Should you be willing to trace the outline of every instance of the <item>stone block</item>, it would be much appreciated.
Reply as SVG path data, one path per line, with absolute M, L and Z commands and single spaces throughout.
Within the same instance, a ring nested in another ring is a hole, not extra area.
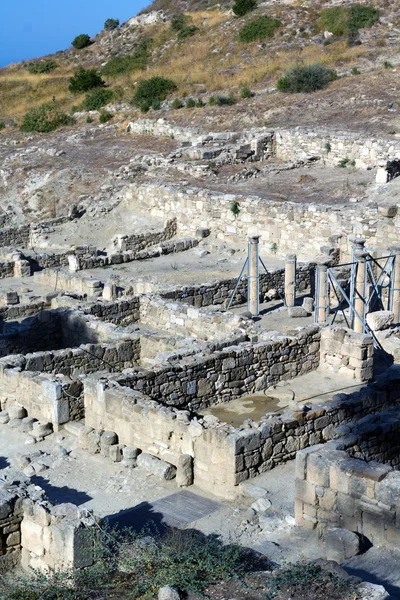
M 189 486 L 193 484 L 193 457 L 189 455 L 180 455 L 177 462 L 176 481 L 178 487 L 185 487 Z
M 11 405 L 7 407 L 7 411 L 10 419 L 22 419 L 26 417 L 27 415 L 26 409 L 24 407 L 14 404 L 16 405 Z
M 326 553 L 328 560 L 333 560 L 339 563 L 339 564 L 348 559 L 358 554 L 360 549 L 359 537 L 354 533 L 345 529 L 337 528 L 330 529 L 327 529 L 324 534 Z
M 173 465 L 154 456 L 146 453 L 143 453 L 138 456 L 137 461 L 137 466 L 144 469 L 146 471 L 155 475 L 161 479 L 170 480 L 176 477 L 176 469 Z
M 375 312 L 367 313 L 366 320 L 369 327 L 373 332 L 377 331 L 381 331 L 389 328 L 394 322 L 394 313 L 391 311 L 379 311 Z
M 309 312 L 302 306 L 294 306 L 288 308 L 288 316 L 291 318 L 300 318 L 309 316 Z
M 295 485 L 295 495 L 296 499 L 300 500 L 306 504 L 313 505 L 316 503 L 316 486 L 308 481 L 302 480 L 297 479 Z
M 375 497 L 377 501 L 389 506 L 394 506 L 399 503 L 400 493 L 400 472 L 394 471 L 387 474 L 383 480 L 379 481 L 375 484 Z
M 43 527 L 40 525 L 26 518 L 21 521 L 21 542 L 23 547 L 38 556 L 44 556 L 43 537 Z
M 330 473 L 330 466 L 331 462 L 327 456 L 316 453 L 312 453 L 308 455 L 307 464 L 307 481 L 311 482 L 318 486 L 325 487 L 329 487 Z

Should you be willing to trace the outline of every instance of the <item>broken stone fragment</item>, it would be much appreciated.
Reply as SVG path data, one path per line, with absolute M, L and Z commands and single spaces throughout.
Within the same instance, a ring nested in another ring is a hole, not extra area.
M 288 308 L 288 315 L 290 318 L 294 318 L 307 317 L 309 313 L 308 313 L 306 309 L 301 306 L 294 306 Z
M 6 424 L 8 423 L 10 419 L 9 414 L 7 411 L 1 411 L 0 414 L 0 424 Z
M 334 560 L 339 563 L 358 554 L 360 550 L 360 538 L 354 533 L 346 529 L 336 528 L 331 529 L 327 529 L 324 535 L 325 539 L 326 555 L 329 560 Z
M 185 487 L 189 486 L 193 484 L 193 460 L 192 456 L 186 454 L 184 455 L 179 455 L 176 474 L 176 482 L 179 487 Z
M 176 588 L 169 586 L 165 586 L 161 588 L 160 587 L 158 594 L 158 600 L 180 600 L 180 595 Z
M 394 313 L 391 311 L 378 311 L 367 314 L 366 320 L 369 327 L 373 332 L 377 331 L 381 331 L 389 328 L 394 322 Z
M 27 415 L 25 408 L 19 405 L 10 405 L 8 408 L 8 412 L 10 419 L 22 419 L 26 417 Z
M 137 466 L 152 474 L 153 474 L 161 479 L 170 480 L 176 477 L 176 467 L 167 462 L 160 459 L 152 455 L 145 453 L 143 453 L 138 456 L 137 462 Z

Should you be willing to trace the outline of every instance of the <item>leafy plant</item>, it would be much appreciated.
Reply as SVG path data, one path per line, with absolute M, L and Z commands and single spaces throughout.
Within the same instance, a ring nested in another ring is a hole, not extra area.
M 51 132 L 64 125 L 68 125 L 73 123 L 72 117 L 60 111 L 54 103 L 52 104 L 44 104 L 37 108 L 32 108 L 24 115 L 21 126 L 21 130 L 27 132 L 31 132 L 35 131 L 40 132 Z
M 215 104 L 218 106 L 222 106 L 226 105 L 227 106 L 234 105 L 236 102 L 235 96 L 231 93 L 230 92 L 229 96 L 217 96 L 215 99 Z
M 52 71 L 57 67 L 57 63 L 52 60 L 48 60 L 50 61 L 42 61 L 33 63 L 29 63 L 27 66 L 28 72 L 32 74 L 39 74 L 48 73 Z
M 171 107 L 173 110 L 177 110 L 183 108 L 184 104 L 183 103 L 179 98 L 175 98 L 172 103 L 171 106 Z
M 393 68 L 393 65 L 388 61 L 386 59 L 383 63 L 383 65 L 385 69 L 389 69 Z
M 205 104 L 201 98 L 199 98 L 196 102 L 196 106 L 197 108 L 201 108 L 205 106 Z
M 246 43 L 267 38 L 272 37 L 277 29 L 280 27 L 281 23 L 279 19 L 273 18 L 267 15 L 263 15 L 245 24 L 239 32 L 239 40 Z
M 331 152 L 332 146 L 331 148 L 331 144 L 328 140 L 324 145 L 324 148 L 327 154 Z
M 100 110 L 99 119 L 100 123 L 105 123 L 109 121 L 113 118 L 113 113 L 109 112 L 103 108 Z
M 246 99 L 250 98 L 254 96 L 254 94 L 246 83 L 241 86 L 240 92 L 240 96 L 242 99 Z
M 6 128 L 6 123 L 5 125 L 4 121 L 0 121 L 0 130 L 2 130 Z
M 109 103 L 112 99 L 114 95 L 113 91 L 109 89 L 101 88 L 94 88 L 93 90 L 89 91 L 86 95 L 84 100 L 81 106 L 86 110 L 98 110 Z
M 357 67 L 353 67 L 351 70 L 351 74 L 354 75 L 359 75 L 360 73 L 359 69 Z
M 338 36 L 347 35 L 352 32 L 358 31 L 358 29 L 373 26 L 379 19 L 379 10 L 372 6 L 368 5 L 363 5 L 355 4 L 347 7 L 341 6 L 328 8 L 323 10 L 319 19 L 316 24 L 319 30 L 327 30 Z
M 129 73 L 138 70 L 142 70 L 146 68 L 150 57 L 149 49 L 152 43 L 152 38 L 147 38 L 140 43 L 132 54 L 125 55 L 111 58 L 101 70 L 102 74 L 109 77 L 115 77 Z
M 216 99 L 214 95 L 210 96 L 210 97 L 208 101 L 209 105 L 212 106 L 216 104 Z
M 131 103 L 139 108 L 144 112 L 147 112 L 153 103 L 153 102 L 158 100 L 160 102 L 166 99 L 166 98 L 171 92 L 175 91 L 177 86 L 173 80 L 159 76 L 154 76 L 151 78 L 140 81 L 136 88 L 134 96 Z
M 233 3 L 232 9 L 235 15 L 238 16 L 243 16 L 249 12 L 253 11 L 257 6 L 257 4 L 256 0 L 235 0 L 234 5 Z
M 199 28 L 193 25 L 185 27 L 179 31 L 177 38 L 180 42 L 189 37 L 193 36 L 199 29 Z
M 178 13 L 174 15 L 173 15 L 171 19 L 170 26 L 173 31 L 178 32 L 185 28 L 188 24 L 190 22 L 190 18 L 189 16 L 184 14 L 185 13 Z
M 347 168 L 345 167 L 350 166 L 354 167 L 356 163 L 355 164 L 355 160 L 352 160 L 347 157 L 342 159 L 338 162 L 338 166 L 341 168 Z
M 236 219 L 240 212 L 240 203 L 237 201 L 232 201 L 230 208 L 231 211 Z
M 69 91 L 73 93 L 81 93 L 86 92 L 94 88 L 104 87 L 105 83 L 96 69 L 85 69 L 82 66 L 69 80 Z
M 297 93 L 310 93 L 327 87 L 331 81 L 335 80 L 337 77 L 336 71 L 328 69 L 328 68 L 320 64 L 311 64 L 313 65 L 299 66 L 295 66 L 284 74 L 277 82 L 277 89 L 282 92 Z
M 93 119 L 89 114 L 86 119 L 86 123 L 90 124 L 93 123 Z
M 91 45 L 91 39 L 89 35 L 87 34 L 81 34 L 77 36 L 76 36 L 72 42 L 72 46 L 76 49 L 82 49 L 90 45 Z
M 196 101 L 192 98 L 188 98 L 186 101 L 186 108 L 192 108 L 196 107 Z
M 119 27 L 120 22 L 119 19 L 108 18 L 105 22 L 104 24 L 104 28 L 106 31 L 110 31 L 115 29 Z

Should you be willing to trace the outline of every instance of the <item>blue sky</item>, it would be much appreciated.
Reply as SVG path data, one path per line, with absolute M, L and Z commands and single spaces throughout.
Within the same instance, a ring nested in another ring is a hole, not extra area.
M 61 50 L 67 48 L 75 36 L 81 33 L 87 33 L 92 36 L 102 30 L 106 18 L 119 18 L 121 23 L 136 14 L 140 9 L 149 4 L 150 0 L 89 0 L 0 0 L 1 7 L 0 16 L 0 67 L 13 62 L 30 59 Z

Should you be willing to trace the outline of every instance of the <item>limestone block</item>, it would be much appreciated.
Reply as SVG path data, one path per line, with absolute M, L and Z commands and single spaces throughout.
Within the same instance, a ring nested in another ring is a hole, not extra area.
M 387 474 L 385 478 L 381 481 L 378 481 L 375 486 L 375 496 L 378 501 L 388 506 L 393 506 L 399 503 L 400 493 L 400 472 L 396 471 Z
M 44 556 L 43 535 L 43 527 L 40 525 L 30 520 L 25 518 L 21 523 L 21 542 L 23 547 L 38 556 Z
M 293 306 L 288 308 L 288 315 L 290 318 L 294 318 L 307 317 L 309 314 L 306 309 L 302 306 Z
M 251 506 L 252 509 L 258 513 L 263 513 L 268 510 L 271 506 L 271 502 L 266 498 L 260 498 L 254 502 Z
M 177 589 L 173 587 L 169 586 L 165 586 L 161 588 L 160 587 L 158 594 L 158 600 L 180 600 L 180 595 Z
M 193 484 L 193 457 L 189 455 L 180 455 L 178 459 L 177 465 L 176 480 L 178 487 L 185 487 L 189 486 Z
M 33 424 L 32 435 L 36 438 L 45 437 L 53 433 L 53 428 L 52 423 L 47 423 L 38 421 Z
M 6 424 L 8 423 L 10 419 L 8 411 L 1 411 L 0 414 L 0 424 Z
M 68 255 L 67 257 L 69 269 L 72 272 L 76 272 L 80 270 L 80 264 L 79 259 L 77 256 L 73 255 Z
M 110 446 L 117 444 L 118 440 L 118 437 L 116 433 L 112 431 L 105 431 L 101 434 L 100 441 L 101 445 Z
M 326 552 L 328 560 L 333 560 L 340 563 L 358 554 L 360 550 L 360 544 L 359 537 L 354 533 L 345 529 L 337 528 L 327 529 L 324 535 Z
M 138 456 L 137 462 L 137 466 L 142 468 L 148 472 L 153 474 L 162 479 L 169 480 L 175 478 L 176 474 L 176 468 L 172 465 L 151 455 L 146 453 L 143 453 Z
M 367 314 L 366 320 L 368 325 L 373 332 L 377 331 L 381 331 L 389 328 L 394 322 L 394 313 L 391 311 L 378 311 Z
M 11 420 L 12 419 L 22 419 L 26 417 L 27 415 L 25 408 L 19 405 L 10 405 L 8 408 L 8 414 Z
M 53 424 L 57 425 L 63 424 L 68 422 L 70 418 L 69 405 L 69 401 L 66 397 L 65 399 L 53 400 L 51 402 L 51 416 Z
M 102 296 L 105 301 L 111 301 L 116 299 L 117 297 L 117 288 L 115 284 L 115 283 L 110 282 L 106 282 L 103 289 Z
M 358 600 L 387 600 L 389 596 L 386 590 L 383 586 L 367 582 L 363 582 L 357 589 L 357 596 Z

